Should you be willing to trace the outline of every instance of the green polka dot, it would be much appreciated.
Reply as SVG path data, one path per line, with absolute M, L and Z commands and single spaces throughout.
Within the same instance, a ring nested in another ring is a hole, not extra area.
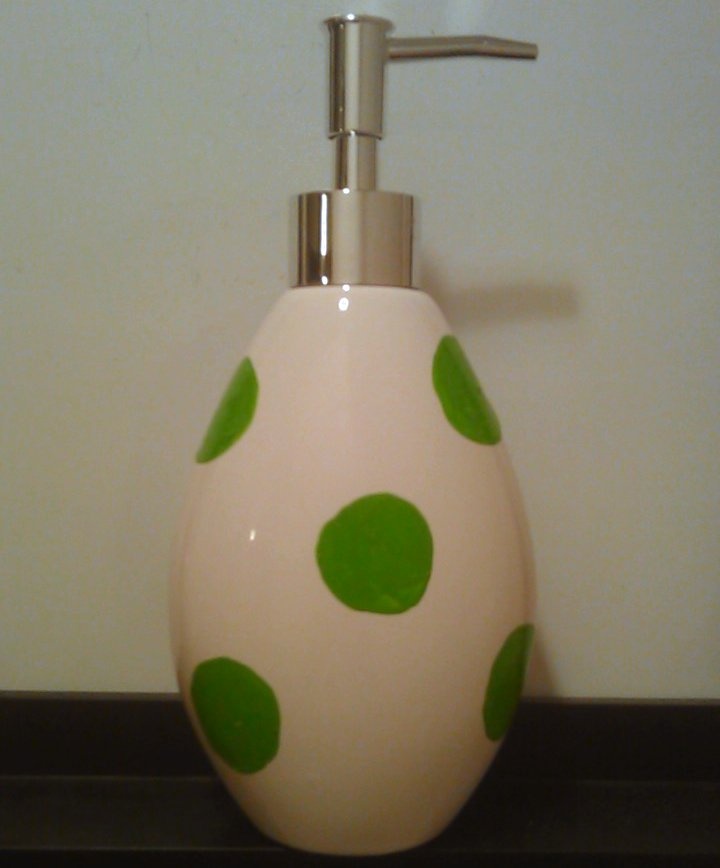
M 386 614 L 399 614 L 416 605 L 424 595 L 432 570 L 433 544 L 429 526 L 420 511 L 408 501 L 389 493 L 378 493 L 365 496 L 349 504 L 323 527 L 316 548 L 317 562 L 322 576 L 329 589 L 342 603 L 355 610 Z
M 489 445 L 497 444 L 501 439 L 500 423 L 481 386 L 459 342 L 454 336 L 446 335 L 440 340 L 434 356 L 432 374 L 434 387 L 447 420 L 461 434 L 467 438 L 476 442 Z
M 193 674 L 191 689 L 192 702 L 203 732 L 214 751 L 234 770 L 244 773 L 252 773 L 261 770 L 272 760 L 278 751 L 280 730 L 280 712 L 274 692 L 268 684 L 250 668 L 226 656 L 207 660 L 197 666 Z
M 196 456 L 197 463 L 206 463 L 221 455 L 235 443 L 249 427 L 255 411 L 259 387 L 255 371 L 250 359 L 246 357 L 240 364 L 225 392 L 211 422 L 203 442 Z
M 533 638 L 534 628 L 532 624 L 525 624 L 518 627 L 508 636 L 494 661 L 486 691 L 483 710 L 485 730 L 489 739 L 498 740 L 504 736 L 511 723 L 521 694 Z

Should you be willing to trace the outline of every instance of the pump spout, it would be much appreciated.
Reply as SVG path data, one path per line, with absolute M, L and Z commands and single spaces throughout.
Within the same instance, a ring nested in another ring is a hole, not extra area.
M 391 60 L 424 59 L 469 56 L 482 56 L 517 59 L 535 60 L 538 56 L 538 48 L 537 44 L 478 35 L 452 36 L 405 38 L 392 38 L 388 40 L 388 55 Z

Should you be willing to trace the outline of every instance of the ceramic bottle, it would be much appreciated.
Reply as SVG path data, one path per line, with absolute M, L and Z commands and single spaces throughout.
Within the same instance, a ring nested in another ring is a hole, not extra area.
M 532 558 L 523 510 L 495 413 L 447 321 L 431 298 L 412 286 L 412 197 L 375 190 L 375 150 L 382 133 L 383 72 L 387 59 L 471 54 L 534 57 L 535 46 L 478 37 L 392 39 L 390 22 L 365 15 L 330 18 L 330 135 L 336 146 L 335 189 L 299 196 L 297 285 L 282 294 L 236 368 L 200 447 L 171 580 L 171 624 L 178 683 L 193 727 L 221 778 L 246 815 L 265 834 L 292 847 L 329 854 L 379 854 L 410 848 L 435 836 L 449 824 L 482 778 L 511 720 L 522 686 L 532 638 Z

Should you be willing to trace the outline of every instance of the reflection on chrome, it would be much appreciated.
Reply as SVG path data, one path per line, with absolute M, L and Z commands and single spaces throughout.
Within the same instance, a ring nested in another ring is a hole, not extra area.
M 321 202 L 320 231 L 320 254 L 324 259 L 327 255 L 328 249 L 327 218 L 328 208 L 327 197 L 322 195 Z

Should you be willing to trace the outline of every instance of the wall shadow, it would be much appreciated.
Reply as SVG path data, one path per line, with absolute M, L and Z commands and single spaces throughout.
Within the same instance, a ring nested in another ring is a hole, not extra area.
M 580 294 L 572 284 L 554 284 L 538 281 L 521 285 L 509 284 L 489 284 L 466 286 L 451 285 L 437 265 L 437 259 L 421 260 L 422 287 L 434 300 L 453 325 L 477 323 L 489 326 L 517 322 L 549 321 L 576 318 L 581 311 Z M 526 677 L 524 695 L 536 699 L 558 699 L 557 681 L 547 649 L 541 625 L 536 624 L 533 648 Z M 537 579 L 533 597 L 538 592 Z
M 437 303 L 451 322 L 484 322 L 488 324 L 521 321 L 534 321 L 576 317 L 580 310 L 580 297 L 576 288 L 569 284 L 545 284 L 539 281 L 520 285 L 506 284 L 450 287 L 434 261 L 422 259 L 421 263 L 422 287 Z
M 555 676 L 550 663 L 543 637 L 542 631 L 536 624 L 533 647 L 528 668 L 526 675 L 524 695 L 529 697 L 546 699 L 557 698 L 557 688 Z

